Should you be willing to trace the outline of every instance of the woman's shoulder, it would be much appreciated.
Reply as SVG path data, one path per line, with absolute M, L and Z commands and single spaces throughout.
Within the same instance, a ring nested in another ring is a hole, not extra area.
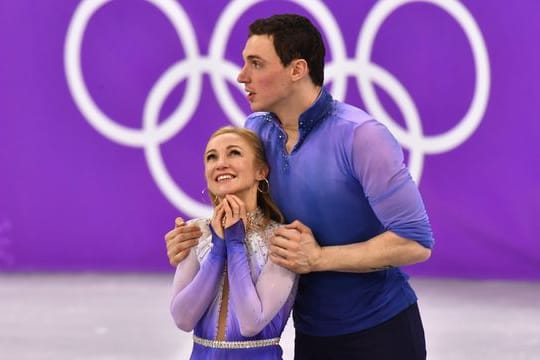
M 268 222 L 267 229 L 273 231 L 279 227 L 283 226 L 284 224 L 277 222 L 273 220 L 269 220 Z
M 273 235 L 277 228 L 278 228 L 284 225 L 273 220 L 268 220 L 264 228 L 264 233 L 266 238 L 273 236 Z
M 196 218 L 187 221 L 185 225 L 197 225 L 200 229 L 202 233 L 201 238 L 200 236 L 196 249 L 197 256 L 201 261 L 209 251 L 212 245 L 212 234 L 210 228 L 210 219 L 202 218 Z
M 195 218 L 187 221 L 186 220 L 186 225 L 195 225 L 199 226 L 203 231 L 203 228 L 208 228 L 209 230 L 210 219 L 206 218 Z

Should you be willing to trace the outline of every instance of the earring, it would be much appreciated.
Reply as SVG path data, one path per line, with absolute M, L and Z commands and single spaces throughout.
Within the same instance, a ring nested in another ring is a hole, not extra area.
M 210 195 L 214 196 L 213 197 L 214 202 L 217 203 L 218 201 L 218 197 L 216 195 L 210 194 L 209 193 L 207 188 L 203 188 L 203 191 L 202 189 L 201 194 L 203 199 L 206 198 L 206 199 L 210 198 Z
M 257 188 L 258 191 L 263 194 L 268 194 L 270 189 L 269 180 L 268 182 L 267 178 L 265 178 L 261 180 L 258 185 Z M 262 188 L 261 185 L 262 183 L 263 185 L 263 180 L 265 184 L 266 182 L 266 189 L 264 189 L 264 185 Z

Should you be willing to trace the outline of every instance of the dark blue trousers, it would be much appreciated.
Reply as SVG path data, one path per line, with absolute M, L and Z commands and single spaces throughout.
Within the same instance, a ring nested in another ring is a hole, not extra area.
M 295 341 L 295 360 L 426 360 L 426 351 L 424 331 L 417 303 L 415 303 L 387 321 L 372 328 L 358 332 L 344 335 L 326 337 L 312 336 L 296 332 Z

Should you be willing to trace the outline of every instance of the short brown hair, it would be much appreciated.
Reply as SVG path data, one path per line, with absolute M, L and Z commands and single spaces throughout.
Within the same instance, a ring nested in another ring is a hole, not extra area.
M 324 69 L 325 47 L 319 30 L 305 17 L 294 14 L 280 14 L 265 18 L 255 20 L 249 27 L 249 36 L 256 35 L 268 35 L 272 37 L 276 52 L 284 66 L 289 65 L 294 59 L 304 59 L 308 65 L 310 78 L 315 85 L 322 86 L 324 81 Z

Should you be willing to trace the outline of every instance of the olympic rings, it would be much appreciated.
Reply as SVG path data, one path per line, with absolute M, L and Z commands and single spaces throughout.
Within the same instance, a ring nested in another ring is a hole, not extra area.
M 327 37 L 332 59 L 326 66 L 325 82 L 332 82 L 332 92 L 335 98 L 341 100 L 345 98 L 347 76 L 354 76 L 368 112 L 387 126 L 397 139 L 410 153 L 408 167 L 418 183 L 421 176 L 425 154 L 442 153 L 456 148 L 470 137 L 480 123 L 487 106 L 490 84 L 490 66 L 484 39 L 473 17 L 458 0 L 382 0 L 376 3 L 368 14 L 359 32 L 355 58 L 347 59 L 345 43 L 336 20 L 322 0 L 289 0 L 307 10 L 321 26 L 321 30 Z M 193 199 L 179 188 L 168 172 L 162 157 L 160 145 L 181 131 L 191 118 L 201 98 L 203 74 L 209 74 L 212 86 L 220 105 L 231 122 L 238 126 L 242 125 L 247 115 L 240 109 L 230 94 L 227 81 L 242 91 L 241 85 L 235 81 L 241 67 L 225 59 L 226 44 L 234 26 L 241 15 L 261 0 L 235 0 L 228 3 L 220 15 L 210 41 L 208 56 L 200 54 L 194 29 L 189 17 L 180 3 L 174 0 L 146 0 L 164 13 L 174 28 L 185 51 L 185 59 L 179 61 L 166 70 L 150 91 L 143 110 L 143 127 L 139 129 L 126 128 L 107 116 L 92 99 L 83 78 L 80 55 L 83 36 L 89 20 L 97 10 L 111 0 L 83 0 L 77 8 L 68 27 L 64 51 L 65 69 L 68 85 L 76 104 L 89 123 L 100 133 L 111 140 L 123 145 L 143 148 L 150 172 L 165 197 L 176 207 L 187 215 L 195 217 L 209 217 L 212 213 L 212 208 Z M 403 85 L 391 74 L 370 60 L 376 35 L 385 19 L 398 8 L 414 2 L 423 2 L 438 6 L 454 18 L 463 29 L 472 49 L 476 75 L 474 93 L 469 109 L 455 127 L 443 134 L 428 136 L 423 134 L 421 119 L 413 100 Z M 185 94 L 177 108 L 163 121 L 158 124 L 159 112 L 168 95 L 183 79 L 187 79 Z M 374 83 L 391 96 L 402 113 L 408 131 L 399 126 L 385 110 L 376 96 Z

